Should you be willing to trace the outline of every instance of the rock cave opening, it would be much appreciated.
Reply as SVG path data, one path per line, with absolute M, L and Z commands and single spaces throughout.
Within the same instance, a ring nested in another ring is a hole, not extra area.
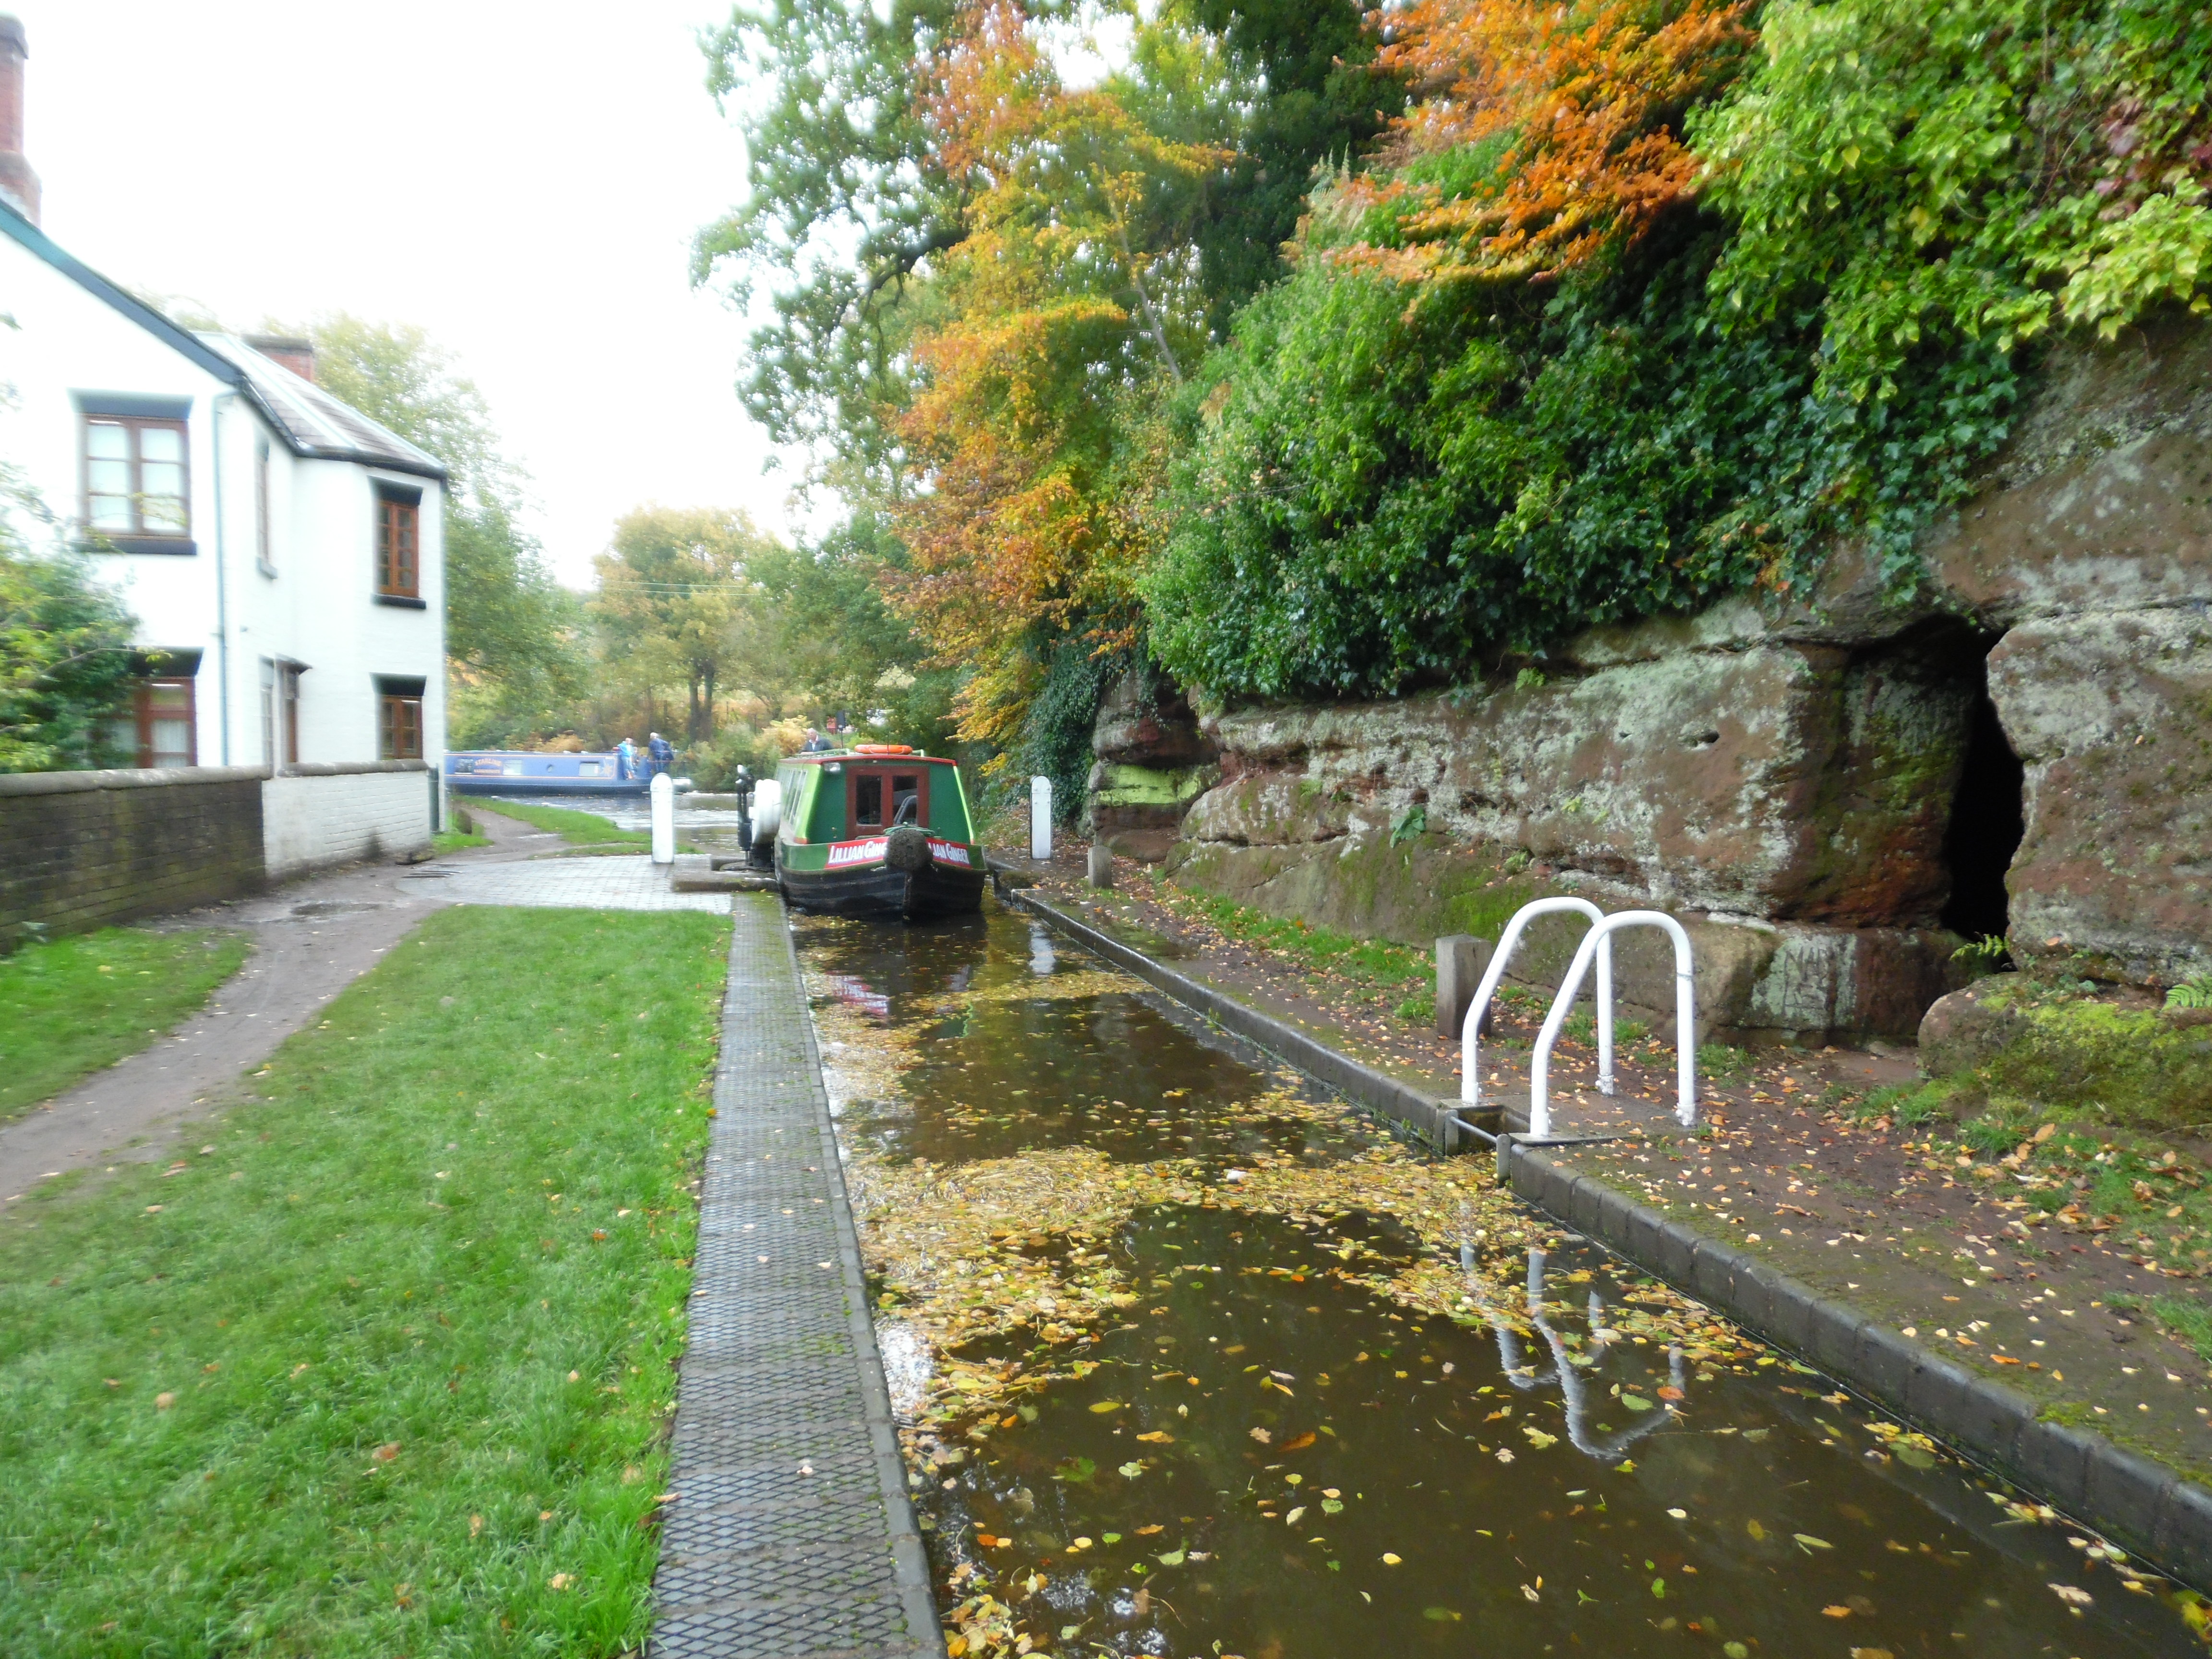
M 1943 858 L 1951 878 L 1950 896 L 1940 917 L 1943 927 L 1971 939 L 2005 935 L 2009 922 L 2006 875 L 2024 835 L 2024 768 L 2005 734 L 1987 690 L 1984 672 L 1972 705 L 1966 750 L 1943 846 Z

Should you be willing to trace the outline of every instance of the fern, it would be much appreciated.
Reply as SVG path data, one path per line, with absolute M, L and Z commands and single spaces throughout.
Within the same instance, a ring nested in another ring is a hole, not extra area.
M 2172 1008 L 2201 1009 L 2212 1007 L 2212 971 L 2193 975 L 2171 988 L 2166 999 L 2166 1006 Z

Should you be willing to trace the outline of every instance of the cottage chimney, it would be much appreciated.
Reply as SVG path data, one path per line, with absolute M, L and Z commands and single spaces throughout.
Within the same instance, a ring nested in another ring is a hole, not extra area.
M 246 344 L 308 382 L 315 382 L 315 349 L 312 340 L 302 337 L 272 335 L 249 335 L 245 337 Z
M 27 54 L 27 37 L 21 21 L 13 15 L 0 15 L 0 197 L 35 225 L 40 220 L 40 192 L 39 179 L 24 156 L 24 67 Z

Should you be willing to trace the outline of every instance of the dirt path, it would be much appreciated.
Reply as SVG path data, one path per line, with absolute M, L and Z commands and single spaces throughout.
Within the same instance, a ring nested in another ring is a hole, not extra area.
M 0 1217 L 18 1205 L 44 1181 L 124 1161 L 148 1162 L 172 1155 L 207 1109 L 411 930 L 422 917 L 446 902 L 439 884 L 400 866 L 363 864 L 289 884 L 276 892 L 165 919 L 150 926 L 234 927 L 251 934 L 254 950 L 238 974 L 216 989 L 205 1009 L 136 1054 L 100 1072 L 0 1130 Z M 558 843 L 520 823 L 486 814 L 483 823 L 495 844 L 441 859 L 446 865 L 514 860 Z

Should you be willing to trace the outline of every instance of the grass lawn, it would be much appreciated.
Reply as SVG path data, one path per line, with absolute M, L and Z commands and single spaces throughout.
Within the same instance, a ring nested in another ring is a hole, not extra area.
M 28 946 L 0 961 L 0 1121 L 5 1121 L 59 1092 L 88 1074 L 137 1051 L 205 1004 L 213 989 L 238 970 L 250 947 L 244 935 L 216 930 L 155 933 L 128 927 L 110 929 Z
M 650 832 L 621 830 L 603 816 L 589 812 L 482 798 L 471 798 L 468 811 L 487 811 L 527 823 L 538 830 L 555 833 L 572 845 L 650 845 Z
M 106 1184 L 19 1204 L 0 1231 L 0 1649 L 23 1655 L 601 1656 L 635 1650 L 646 1635 L 654 1533 L 696 1220 L 690 1182 L 702 1146 L 728 922 L 702 913 L 638 915 L 466 907 L 436 913 L 254 1075 L 258 1097 L 224 1109 L 174 1171 L 130 1165 Z
M 433 853 L 438 855 L 490 845 L 490 839 L 485 836 L 456 830 L 439 831 L 433 836 Z

